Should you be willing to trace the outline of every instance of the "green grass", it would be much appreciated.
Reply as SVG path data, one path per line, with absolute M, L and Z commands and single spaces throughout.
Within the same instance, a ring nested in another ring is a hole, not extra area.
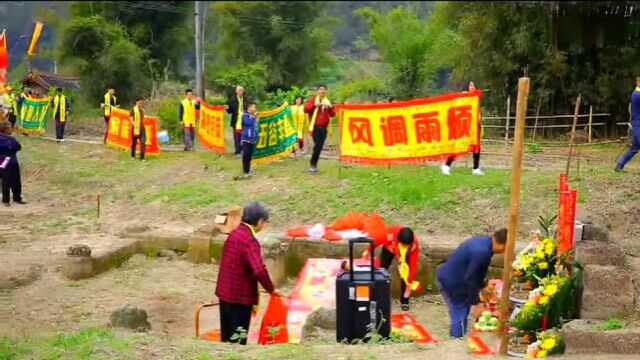
M 618 330 L 624 328 L 625 326 L 624 322 L 618 318 L 614 317 L 609 317 L 605 322 L 598 324 L 594 326 L 595 330 L 599 331 L 603 331 Z
M 53 336 L 15 339 L 11 339 L 7 337 L 0 338 L 0 359 L 40 359 L 44 360 L 55 359 L 135 359 L 136 357 L 131 345 L 143 339 L 145 335 L 123 336 L 117 335 L 113 330 L 102 327 L 94 327 L 81 330 L 71 334 L 58 334 Z

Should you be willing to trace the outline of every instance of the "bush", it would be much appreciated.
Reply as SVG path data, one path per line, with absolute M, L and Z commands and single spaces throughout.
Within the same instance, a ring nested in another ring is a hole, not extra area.
M 266 110 L 275 108 L 281 106 L 284 102 L 288 102 L 290 106 L 291 105 L 295 104 L 295 100 L 298 96 L 302 96 L 303 102 L 309 98 L 310 92 L 308 88 L 300 88 L 293 86 L 291 90 L 288 91 L 280 89 L 277 89 L 276 92 L 272 92 L 267 94 L 266 99 L 262 104 L 259 104 L 260 108 Z
M 243 86 L 248 97 L 252 100 L 258 100 L 263 98 L 265 94 L 266 80 L 265 81 L 266 66 L 262 64 L 257 63 L 255 64 L 250 64 L 224 68 L 220 67 L 211 67 L 207 69 L 206 77 L 208 82 L 212 85 L 215 90 L 223 93 L 229 97 L 233 95 L 235 91 L 235 87 L 239 85 Z
M 182 131 L 178 119 L 178 110 L 180 99 L 178 98 L 164 98 L 153 103 L 150 109 L 150 114 L 157 116 L 159 124 L 159 130 L 166 130 L 169 135 L 170 143 L 180 143 L 182 138 Z

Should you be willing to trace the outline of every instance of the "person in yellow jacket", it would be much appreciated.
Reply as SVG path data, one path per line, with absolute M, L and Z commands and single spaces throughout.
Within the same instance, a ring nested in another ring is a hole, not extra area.
M 193 93 L 191 89 L 187 89 L 185 92 L 185 98 L 180 102 L 178 115 L 180 123 L 183 129 L 183 135 L 184 151 L 194 151 L 195 131 L 197 116 L 196 110 L 200 110 L 200 104 L 199 99 L 194 98 Z
M 106 128 L 104 140 L 105 144 L 106 142 L 109 126 L 109 121 L 111 113 L 111 108 L 116 106 L 117 100 L 115 96 L 115 88 L 109 88 L 107 92 L 104 96 L 104 101 L 101 105 L 101 108 L 103 108 L 103 112 Z
M 295 100 L 295 104 L 290 106 L 292 116 L 294 121 L 295 127 L 297 134 L 297 145 L 302 154 L 305 154 L 304 147 L 304 135 L 309 125 L 309 118 L 308 114 L 304 110 L 304 105 L 302 96 L 298 96 Z M 292 150 L 292 155 L 295 156 L 296 152 L 295 146 L 293 152 Z
M 15 127 L 18 112 L 17 107 L 17 103 L 15 95 L 12 91 L 12 88 L 9 86 L 5 87 L 4 101 L 8 111 L 7 114 L 7 119 L 11 124 L 11 128 Z
M 65 95 L 62 94 L 62 88 L 56 88 L 56 94 L 51 101 L 53 116 L 56 126 L 56 138 L 58 142 L 64 141 L 64 137 L 65 127 L 68 116 L 70 109 L 70 105 L 68 100 Z
M 139 97 L 130 113 L 132 134 L 131 157 L 132 160 L 135 160 L 136 152 L 136 148 L 139 141 L 140 144 L 140 161 L 144 160 L 145 154 L 146 132 L 144 125 L 144 116 L 143 99 Z

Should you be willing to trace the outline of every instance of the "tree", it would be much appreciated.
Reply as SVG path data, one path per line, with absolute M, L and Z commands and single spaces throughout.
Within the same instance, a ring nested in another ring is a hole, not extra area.
M 329 31 L 325 29 L 326 24 L 323 15 L 324 3 L 307 1 L 296 2 L 286 1 L 245 1 L 243 2 L 215 2 L 212 6 L 213 27 L 216 37 L 213 42 L 215 50 L 207 75 L 209 81 L 220 76 L 219 74 L 235 67 L 258 63 L 264 64 L 266 68 L 265 76 L 267 89 L 272 90 L 279 88 L 287 89 L 296 84 L 304 84 L 319 77 L 319 68 L 332 64 L 328 51 L 333 43 Z
M 456 34 L 448 29 L 440 18 L 431 16 L 425 21 L 420 20 L 412 9 L 403 7 L 397 7 L 384 14 L 369 8 L 363 8 L 356 11 L 369 25 L 369 36 L 382 58 L 389 68 L 389 78 L 396 95 L 403 98 L 417 97 L 429 94 L 439 70 L 443 69 L 451 61 L 447 48 L 458 41 Z
M 121 103 L 131 102 L 136 96 L 148 96 L 151 87 L 150 70 L 147 61 L 148 53 L 129 40 L 126 30 L 121 26 L 113 23 L 99 16 L 93 16 L 84 18 L 76 18 L 70 21 L 63 30 L 59 51 L 61 61 L 66 64 L 73 64 L 80 75 L 81 86 L 92 99 L 100 99 L 107 87 L 114 87 L 118 90 L 118 94 Z
M 191 50 L 193 46 L 193 32 L 188 23 L 189 17 L 193 12 L 193 2 L 173 1 L 140 1 L 136 2 L 130 1 L 74 1 L 71 5 L 72 18 L 80 18 L 98 15 L 112 23 L 119 23 L 126 32 L 128 39 L 147 52 L 152 60 L 155 74 L 160 74 L 165 67 L 169 67 L 173 75 L 180 76 L 179 65 L 185 54 L 185 49 Z

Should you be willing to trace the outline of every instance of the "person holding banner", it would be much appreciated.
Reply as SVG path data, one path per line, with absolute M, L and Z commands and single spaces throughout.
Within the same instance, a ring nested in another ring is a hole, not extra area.
M 70 110 L 70 105 L 68 100 L 65 95 L 62 94 L 62 88 L 57 88 L 55 97 L 51 100 L 52 106 L 53 116 L 56 126 L 56 138 L 58 142 L 64 141 L 64 134 L 66 121 Z
M 242 127 L 241 138 L 242 154 L 243 174 L 243 178 L 249 178 L 251 175 L 251 162 L 255 145 L 258 138 L 258 120 L 256 115 L 257 111 L 257 105 L 251 101 L 248 105 L 248 110 L 242 114 Z
M 21 145 L 12 135 L 12 126 L 7 120 L 0 120 L 0 171 L 2 186 L 2 201 L 5 206 L 10 206 L 10 195 L 13 194 L 13 202 L 19 204 L 26 204 L 21 195 L 21 180 L 19 163 L 17 157 L 17 152 L 21 150 Z
M 309 98 L 304 110 L 310 117 L 310 125 L 309 130 L 312 134 L 314 145 L 312 156 L 310 162 L 310 173 L 315 174 L 318 172 L 317 166 L 328 132 L 328 127 L 330 126 L 331 118 L 335 116 L 335 112 L 330 101 L 326 96 L 326 91 L 327 89 L 325 85 L 319 85 L 317 88 L 317 93 L 315 97 Z
M 183 135 L 184 151 L 193 151 L 194 149 L 196 118 L 196 110 L 200 110 L 200 101 L 194 98 L 193 93 L 191 89 L 187 89 L 185 92 L 185 97 L 181 102 L 179 106 L 179 114 L 178 112 L 179 121 L 183 129 Z
M 140 160 L 143 161 L 145 156 L 146 132 L 144 124 L 144 110 L 142 106 L 142 98 L 138 98 L 133 108 L 130 113 L 131 121 L 132 134 L 131 157 L 132 160 L 135 160 L 136 152 L 136 148 L 139 142 L 140 146 Z
M 305 154 L 304 147 L 304 139 L 305 127 L 308 127 L 309 116 L 304 110 L 304 101 L 302 96 L 297 96 L 295 100 L 295 104 L 291 106 L 291 114 L 294 121 L 295 126 L 297 134 L 297 140 L 298 150 L 300 150 L 303 155 Z M 295 146 L 292 152 L 292 156 L 295 156 L 296 152 Z
M 482 176 L 485 173 L 479 168 L 480 156 L 479 144 L 478 147 L 478 151 L 473 153 L 473 166 L 472 175 Z M 450 175 L 451 166 L 455 159 L 454 159 L 453 155 L 447 159 L 446 163 L 441 166 L 441 170 L 444 175 Z M 476 87 L 473 81 L 470 81 L 467 86 L 462 92 L 472 92 L 476 91 Z M 481 130 L 480 119 L 478 119 L 478 132 L 482 131 Z
M 230 124 L 234 135 L 234 153 L 236 156 L 240 156 L 242 149 L 241 139 L 242 127 L 242 116 L 245 111 L 247 111 L 250 100 L 245 95 L 243 86 L 237 86 L 235 90 L 235 95 L 228 101 L 226 110 L 231 116 Z
M 20 114 L 22 106 L 23 101 L 29 98 L 29 89 L 26 87 L 28 86 L 22 86 L 21 92 L 19 96 L 16 98 L 16 102 L 18 107 L 17 110 L 17 114 Z
M 109 121 L 111 113 L 111 108 L 116 106 L 117 100 L 115 96 L 115 88 L 109 88 L 107 92 L 104 96 L 104 101 L 101 105 L 104 111 L 104 118 L 106 127 L 104 141 L 106 143 L 107 136 L 109 129 Z
M 631 95 L 631 101 L 629 106 L 629 110 L 631 117 L 631 124 L 630 122 L 633 138 L 631 148 L 626 152 L 622 156 L 615 167 L 615 171 L 622 172 L 625 166 L 636 154 L 640 149 L 640 77 L 636 77 L 636 87 Z
M 5 103 L 8 106 L 7 119 L 11 124 L 12 128 L 15 127 L 18 112 L 17 109 L 17 103 L 16 98 L 14 93 L 13 95 L 12 88 L 8 85 L 5 89 Z

